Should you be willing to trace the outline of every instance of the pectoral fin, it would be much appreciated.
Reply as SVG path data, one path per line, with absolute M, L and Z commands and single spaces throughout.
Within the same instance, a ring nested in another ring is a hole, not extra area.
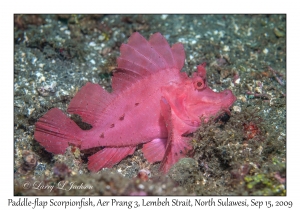
M 160 167 L 163 172 L 167 173 L 172 166 L 182 158 L 186 156 L 187 154 L 192 148 L 189 142 L 190 138 L 181 136 L 187 131 L 187 126 L 181 119 L 177 117 L 167 101 L 168 100 L 163 97 L 162 96 L 161 103 L 161 113 L 165 119 L 166 125 L 168 132 L 168 138 L 166 147 L 166 151 Z
M 160 161 L 163 159 L 166 149 L 166 147 L 167 139 L 159 138 L 157 138 L 143 145 L 142 152 L 143 150 L 144 156 L 148 161 L 148 162 L 152 163 Z
M 88 168 L 89 170 L 94 172 L 98 171 L 103 168 L 110 168 L 114 166 L 114 165 L 118 163 L 127 156 L 133 154 L 136 148 L 137 147 L 128 147 L 112 148 L 108 148 L 108 147 L 101 150 L 88 158 Z

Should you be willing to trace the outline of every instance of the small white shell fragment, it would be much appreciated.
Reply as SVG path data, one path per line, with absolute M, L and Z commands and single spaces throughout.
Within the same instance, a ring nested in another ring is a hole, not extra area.
M 28 108 L 28 112 L 27 110 L 29 116 L 32 114 L 35 109 L 36 108 Z
M 96 46 L 96 43 L 92 41 L 93 42 L 88 43 L 90 44 L 88 45 L 93 47 Z
M 95 64 L 95 60 L 91 59 L 93 60 L 90 60 L 90 64 L 91 62 L 94 66 Z
M 237 106 L 233 106 L 233 110 L 236 112 L 241 112 L 241 107 Z
M 225 45 L 223 48 L 223 51 L 230 51 L 230 50 L 229 46 Z

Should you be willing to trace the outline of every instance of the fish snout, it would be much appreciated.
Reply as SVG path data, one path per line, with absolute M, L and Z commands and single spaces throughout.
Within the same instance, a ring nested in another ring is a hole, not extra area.
M 222 96 L 222 100 L 225 105 L 226 103 L 226 107 L 230 107 L 236 100 L 236 96 L 233 94 L 231 90 L 225 89 L 227 90 L 225 90 L 221 92 Z

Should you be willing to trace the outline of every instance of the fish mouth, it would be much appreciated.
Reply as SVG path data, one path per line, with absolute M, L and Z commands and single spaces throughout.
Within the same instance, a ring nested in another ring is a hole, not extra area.
M 227 107 L 231 107 L 236 100 L 236 96 L 233 94 L 231 90 L 225 90 L 220 93 L 224 94 L 224 97 L 216 104 L 224 104 L 224 100 L 225 101 L 225 105 L 222 106 Z
M 231 113 L 229 109 L 227 108 L 228 109 L 223 109 L 217 113 L 216 117 L 214 119 L 215 122 L 221 122 L 225 123 L 226 122 L 230 119 L 231 115 Z
M 211 96 L 213 97 L 209 98 L 205 98 L 205 100 L 199 100 L 201 101 L 190 105 L 198 105 L 199 103 L 212 104 L 216 106 L 223 107 L 231 107 L 236 100 L 236 96 L 233 94 L 231 90 L 225 90 L 221 92 L 213 92 L 216 94 Z
M 231 113 L 229 109 L 231 107 L 232 107 L 236 100 L 236 96 L 233 94 L 231 90 L 225 90 L 222 92 L 225 96 L 224 97 L 218 104 L 221 108 L 219 112 L 217 113 L 215 118 L 215 122 L 222 121 L 222 122 L 226 122 L 230 119 Z M 225 100 L 225 104 L 224 102 Z

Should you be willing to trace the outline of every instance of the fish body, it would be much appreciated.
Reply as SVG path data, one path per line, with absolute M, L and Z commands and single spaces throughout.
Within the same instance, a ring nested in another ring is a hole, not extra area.
M 215 115 L 220 111 L 229 109 L 236 99 L 229 89 L 219 93 L 212 91 L 207 85 L 205 64 L 199 65 L 196 72 L 189 78 L 185 72 L 180 72 L 184 64 L 185 54 L 182 43 L 176 43 L 171 48 L 165 38 L 159 33 L 153 34 L 148 41 L 137 32 L 131 35 L 127 44 L 122 44 L 120 49 L 121 55 L 117 60 L 118 66 L 112 78 L 112 90 L 111 94 L 97 84 L 86 83 L 71 101 L 67 110 L 71 114 L 78 114 L 83 121 L 93 126 L 90 130 L 82 130 L 58 108 L 51 109 L 36 122 L 35 138 L 46 150 L 55 154 L 63 153 L 70 144 L 77 146 L 82 150 L 93 148 L 104 147 L 89 158 L 88 167 L 90 171 L 97 171 L 105 167 L 111 167 L 135 151 L 137 145 L 143 144 L 142 152 L 147 160 L 152 163 L 161 161 L 161 170 L 166 173 L 179 159 L 183 157 L 192 149 L 187 134 L 194 132 L 201 124 L 200 117 L 207 119 Z

